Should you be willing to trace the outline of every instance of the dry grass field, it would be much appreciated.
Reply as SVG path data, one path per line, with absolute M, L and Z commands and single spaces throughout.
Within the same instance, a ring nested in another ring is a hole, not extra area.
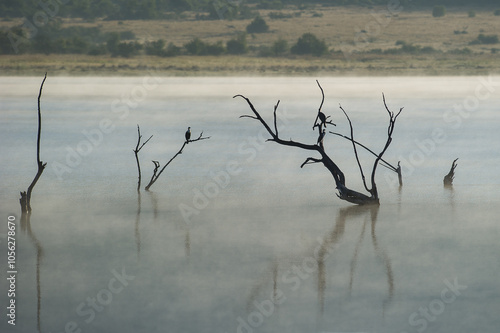
M 260 14 L 270 27 L 270 32 L 248 35 L 247 39 L 249 47 L 269 46 L 281 37 L 292 46 L 303 33 L 310 32 L 326 42 L 333 54 L 322 57 L 259 57 L 254 54 L 242 56 L 182 56 L 166 58 L 150 56 L 137 56 L 130 59 L 106 56 L 62 55 L 24 55 L 0 57 L 0 70 L 3 75 L 27 75 L 47 70 L 56 74 L 83 75 L 141 75 L 149 66 L 167 75 L 324 75 L 468 75 L 500 72 L 500 44 L 485 44 L 469 45 L 479 34 L 496 35 L 500 30 L 500 16 L 493 16 L 493 10 L 475 9 L 476 17 L 469 17 L 467 9 L 448 8 L 445 17 L 432 18 L 431 9 L 410 11 L 400 8 L 391 11 L 386 7 L 367 8 L 363 7 L 317 7 L 301 10 L 294 8 L 284 9 L 279 12 L 293 17 L 284 19 L 271 19 L 268 14 L 274 10 L 259 10 Z M 196 21 L 193 13 L 188 13 L 183 20 L 129 21 L 113 21 L 97 20 L 89 23 L 79 20 L 65 20 L 63 25 L 99 26 L 103 32 L 133 31 L 140 42 L 162 39 L 180 46 L 197 37 L 206 42 L 227 41 L 246 28 L 251 20 L 218 20 Z M 435 48 L 438 52 L 423 54 L 384 54 L 369 52 L 375 49 L 385 50 L 398 47 L 397 42 Z M 0 26 L 7 27 L 20 23 L 15 21 L 1 21 Z M 468 48 L 473 53 L 463 54 L 454 51 Z

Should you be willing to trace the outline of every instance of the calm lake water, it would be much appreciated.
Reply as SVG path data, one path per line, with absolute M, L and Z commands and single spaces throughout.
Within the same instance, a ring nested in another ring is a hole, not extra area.
M 351 115 L 356 139 L 378 152 L 385 143 L 388 119 L 382 100 L 382 91 L 392 112 L 403 106 L 386 159 L 395 165 L 401 160 L 405 185 L 399 189 L 392 172 L 380 166 L 376 175 L 382 204 L 376 208 L 356 207 L 338 199 L 332 177 L 322 165 L 299 166 L 313 153 L 264 141 L 269 138 L 256 120 L 238 118 L 250 111 L 245 101 L 231 96 L 244 93 L 271 124 L 273 107 L 279 98 L 279 124 L 282 137 L 314 144 L 318 134 L 311 129 L 322 96 L 313 78 L 159 78 L 149 73 L 140 78 L 84 78 L 48 77 L 43 90 L 41 159 L 48 165 L 33 192 L 30 224 L 20 222 L 19 191 L 26 190 L 36 173 L 36 99 L 42 77 L 0 77 L 0 209 L 2 216 L 0 243 L 2 321 L 1 332 L 288 332 L 498 332 L 500 327 L 500 174 L 500 77 L 320 78 L 326 96 L 323 110 L 338 126 L 327 128 L 347 135 L 349 130 L 338 103 Z M 144 188 L 152 173 L 154 159 L 164 164 L 181 148 L 188 125 L 196 138 L 202 132 L 211 139 L 188 144 L 148 192 L 137 193 L 137 169 L 133 151 L 137 142 L 137 123 L 145 140 L 154 135 L 140 152 Z M 324 147 L 345 173 L 348 187 L 362 191 L 361 177 L 349 141 L 327 133 Z M 16 216 L 16 326 L 7 323 L 7 216 Z M 455 158 L 459 158 L 453 189 L 443 188 L 442 180 Z M 360 159 L 369 175 L 373 157 L 360 149 Z

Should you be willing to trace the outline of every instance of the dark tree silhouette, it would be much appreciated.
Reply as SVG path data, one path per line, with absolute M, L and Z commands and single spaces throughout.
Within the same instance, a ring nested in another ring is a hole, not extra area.
M 254 115 L 243 115 L 239 118 L 251 118 L 259 121 L 272 137 L 266 141 L 273 141 L 279 144 L 317 152 L 321 158 L 309 157 L 302 163 L 301 168 L 308 164 L 321 163 L 329 170 L 335 181 L 338 192 L 337 196 L 341 199 L 352 203 L 361 205 L 366 204 L 379 204 L 379 197 L 377 187 L 375 181 L 375 175 L 378 164 L 382 161 L 389 167 L 389 163 L 385 162 L 382 158 L 392 141 L 392 135 L 397 118 L 401 112 L 402 108 L 396 114 L 388 109 L 384 95 L 383 98 L 384 105 L 389 117 L 389 123 L 387 133 L 387 140 L 380 154 L 376 154 L 371 151 L 376 157 L 375 161 L 373 165 L 370 179 L 372 187 L 368 187 L 358 156 L 356 146 L 356 142 L 353 137 L 353 129 L 351 121 L 344 109 L 340 106 L 349 123 L 351 131 L 349 140 L 353 143 L 354 153 L 359 166 L 364 186 L 369 195 L 364 194 L 347 188 L 344 174 L 341 170 L 325 151 L 323 141 L 325 140 L 318 140 L 318 144 L 307 144 L 295 141 L 282 139 L 279 135 L 277 124 L 276 110 L 279 104 L 279 99 L 274 108 L 273 117 L 274 129 L 271 128 L 255 108 L 249 99 L 242 95 L 238 94 L 232 98 L 239 97 L 245 99 Z M 318 139 L 323 135 L 322 127 L 327 125 L 322 120 L 320 124 L 316 123 L 320 117 L 321 110 L 324 100 L 324 92 L 318 82 L 320 88 L 323 96 L 313 128 L 318 127 Z M 399 170 L 400 175 L 400 169 L 391 166 L 390 169 Z
M 20 202 L 22 214 L 31 213 L 31 206 L 30 202 L 31 196 L 33 189 L 44 170 L 47 163 L 43 163 L 40 159 L 40 150 L 41 128 L 41 110 L 40 103 L 42 92 L 43 86 L 47 76 L 46 72 L 41 84 L 38 97 L 38 121 L 37 144 L 37 164 L 38 168 L 37 173 L 26 191 L 20 193 L 21 197 Z
M 452 165 L 448 174 L 444 176 L 443 182 L 445 187 L 449 187 L 453 185 L 454 176 L 455 176 L 454 172 L 456 167 L 457 167 L 456 161 L 459 159 L 457 157 L 452 163 Z
M 163 172 L 168 165 L 179 155 L 182 154 L 184 147 L 189 143 L 208 139 L 211 137 L 203 137 L 203 132 L 201 132 L 198 138 L 185 140 L 179 151 L 160 169 L 161 165 L 158 161 L 151 161 L 154 163 L 154 167 L 153 174 L 148 184 L 145 188 L 146 191 L 149 191 L 149 189 L 156 181 Z

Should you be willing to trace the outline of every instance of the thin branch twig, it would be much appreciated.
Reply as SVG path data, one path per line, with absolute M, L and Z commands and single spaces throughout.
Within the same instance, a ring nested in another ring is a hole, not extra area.
M 366 183 L 366 180 L 359 158 L 353 136 L 353 128 L 352 123 L 348 115 L 341 105 L 339 105 L 339 107 L 343 112 L 347 119 L 350 127 L 350 133 L 351 137 L 350 140 L 352 143 L 355 156 L 361 175 L 364 187 L 369 193 L 370 191 Z
M 140 134 L 140 129 L 139 125 L 137 125 L 138 135 L 138 139 L 137 144 L 135 149 L 133 150 L 135 155 L 138 171 L 138 180 L 137 191 L 139 192 L 140 190 L 142 174 L 141 173 L 140 163 L 138 154 L 141 149 L 148 143 L 153 136 L 152 134 L 141 146 L 140 144 L 142 137 L 141 132 Z

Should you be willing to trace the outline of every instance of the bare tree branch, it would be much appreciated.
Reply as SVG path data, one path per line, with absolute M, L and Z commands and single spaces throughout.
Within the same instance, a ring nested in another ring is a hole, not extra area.
M 273 117 L 274 119 L 274 125 L 276 136 L 280 135 L 278 134 L 277 119 L 276 112 L 280 102 L 280 100 L 278 100 L 278 101 L 274 107 Z
M 339 133 L 335 132 L 329 131 L 330 134 L 336 135 L 348 140 L 363 148 L 369 152 L 376 157 L 380 156 L 377 154 L 372 150 L 359 142 Z M 383 159 L 381 159 L 382 165 L 395 172 L 397 172 L 398 167 L 395 167 L 385 160 Z
M 40 152 L 41 130 L 41 98 L 43 86 L 45 81 L 47 77 L 47 73 L 46 72 L 43 79 L 39 90 L 38 101 L 38 121 L 37 144 L 37 173 L 34 178 L 32 182 L 29 186 L 27 191 L 21 193 L 20 203 L 21 205 L 22 214 L 27 213 L 31 213 L 31 207 L 30 202 L 31 196 L 33 189 L 44 170 L 47 163 L 43 163 L 40 159 Z
M 318 80 L 315 81 L 320 89 L 322 95 L 322 99 L 320 105 L 318 109 L 318 112 L 314 122 L 313 129 L 314 130 L 317 126 L 319 130 L 319 133 L 321 133 L 321 129 L 323 125 L 326 127 L 326 124 L 330 124 L 334 126 L 336 126 L 336 124 L 331 121 L 327 119 L 331 117 L 329 116 L 325 116 L 322 112 L 322 107 L 324 103 L 325 98 L 323 89 L 320 84 Z M 321 118 L 321 114 L 324 119 L 319 119 L 322 121 L 318 124 L 318 119 Z
M 350 136 L 351 134 L 350 140 L 352 143 L 355 156 L 358 165 L 362 178 L 363 184 L 365 188 L 369 193 L 370 191 L 370 190 L 367 186 L 366 181 L 359 158 L 358 154 L 357 153 L 356 144 L 354 143 L 353 132 L 353 128 L 352 123 L 348 115 L 339 103 L 339 108 L 342 110 L 348 121 L 350 128 Z
M 375 175 L 378 164 L 384 154 L 390 145 L 392 141 L 392 136 L 397 118 L 402 113 L 403 108 L 402 107 L 396 115 L 394 112 L 390 111 L 387 105 L 384 94 L 382 94 L 384 106 L 387 111 L 389 116 L 388 135 L 385 146 L 381 152 L 376 159 L 373 166 L 372 171 L 371 178 L 372 188 L 370 192 L 373 196 L 378 197 L 378 192 L 375 181 Z M 399 166 L 398 171 L 398 176 L 401 177 L 401 169 Z M 400 179 L 400 185 L 402 185 L 401 178 Z
M 248 98 L 240 94 L 233 96 L 233 98 L 240 97 L 246 100 L 254 115 L 248 115 L 240 116 L 258 120 L 272 137 L 266 141 L 273 141 L 281 145 L 290 146 L 317 152 L 322 156 L 318 158 L 309 157 L 301 164 L 301 168 L 306 165 L 321 162 L 330 172 L 335 179 L 338 198 L 357 204 L 379 204 L 379 199 L 375 181 L 375 173 L 377 165 L 381 161 L 392 170 L 398 172 L 399 177 L 401 175 L 399 163 L 397 169 L 382 159 L 383 155 L 392 141 L 392 133 L 394 129 L 394 124 L 402 109 L 396 114 L 392 113 L 388 108 L 385 102 L 385 97 L 383 96 L 385 107 L 389 114 L 390 118 L 388 133 L 388 138 L 382 152 L 378 155 L 353 139 L 353 129 L 351 121 L 344 109 L 340 106 L 346 117 L 350 125 L 351 131 L 351 138 L 349 140 L 352 142 L 357 162 L 362 176 L 364 187 L 372 195 L 369 196 L 350 189 L 346 187 L 345 178 L 344 174 L 328 155 L 325 151 L 322 142 L 324 138 L 324 134 L 321 130 L 325 123 L 317 124 L 317 123 L 324 100 L 324 92 L 318 81 L 317 82 L 322 94 L 322 99 L 313 129 L 317 126 L 319 134 L 317 145 L 312 145 L 294 141 L 292 139 L 288 140 L 284 140 L 279 137 L 276 124 L 276 111 L 278 104 L 276 104 L 273 114 L 273 121 L 275 125 L 274 133 L 271 128 L 255 108 Z M 371 177 L 372 189 L 368 188 L 364 174 L 362 170 L 357 152 L 356 145 L 360 145 L 376 156 Z
M 210 139 L 210 137 L 203 137 L 203 130 L 197 139 L 189 140 L 184 141 L 184 142 L 179 151 L 166 163 L 158 173 L 158 169 L 160 168 L 160 163 L 157 161 L 152 161 L 155 165 L 154 171 L 149 183 L 148 184 L 145 188 L 146 191 L 149 191 L 150 188 L 156 181 L 163 172 L 168 165 L 179 155 L 182 154 L 184 148 L 188 143 L 195 142 L 203 140 Z
M 139 125 L 137 125 L 138 135 L 138 139 L 137 144 L 135 149 L 133 150 L 135 155 L 138 171 L 138 182 L 137 189 L 138 193 L 140 191 L 141 181 L 141 171 L 139 158 L 138 154 L 141 149 L 145 146 L 153 136 L 152 134 L 141 146 L 140 144 L 142 137 L 141 132 L 140 134 L 140 129 Z
M 310 157 L 308 158 L 307 158 L 305 162 L 302 163 L 300 167 L 302 168 L 307 164 L 319 163 L 323 161 L 320 159 L 318 159 Z

